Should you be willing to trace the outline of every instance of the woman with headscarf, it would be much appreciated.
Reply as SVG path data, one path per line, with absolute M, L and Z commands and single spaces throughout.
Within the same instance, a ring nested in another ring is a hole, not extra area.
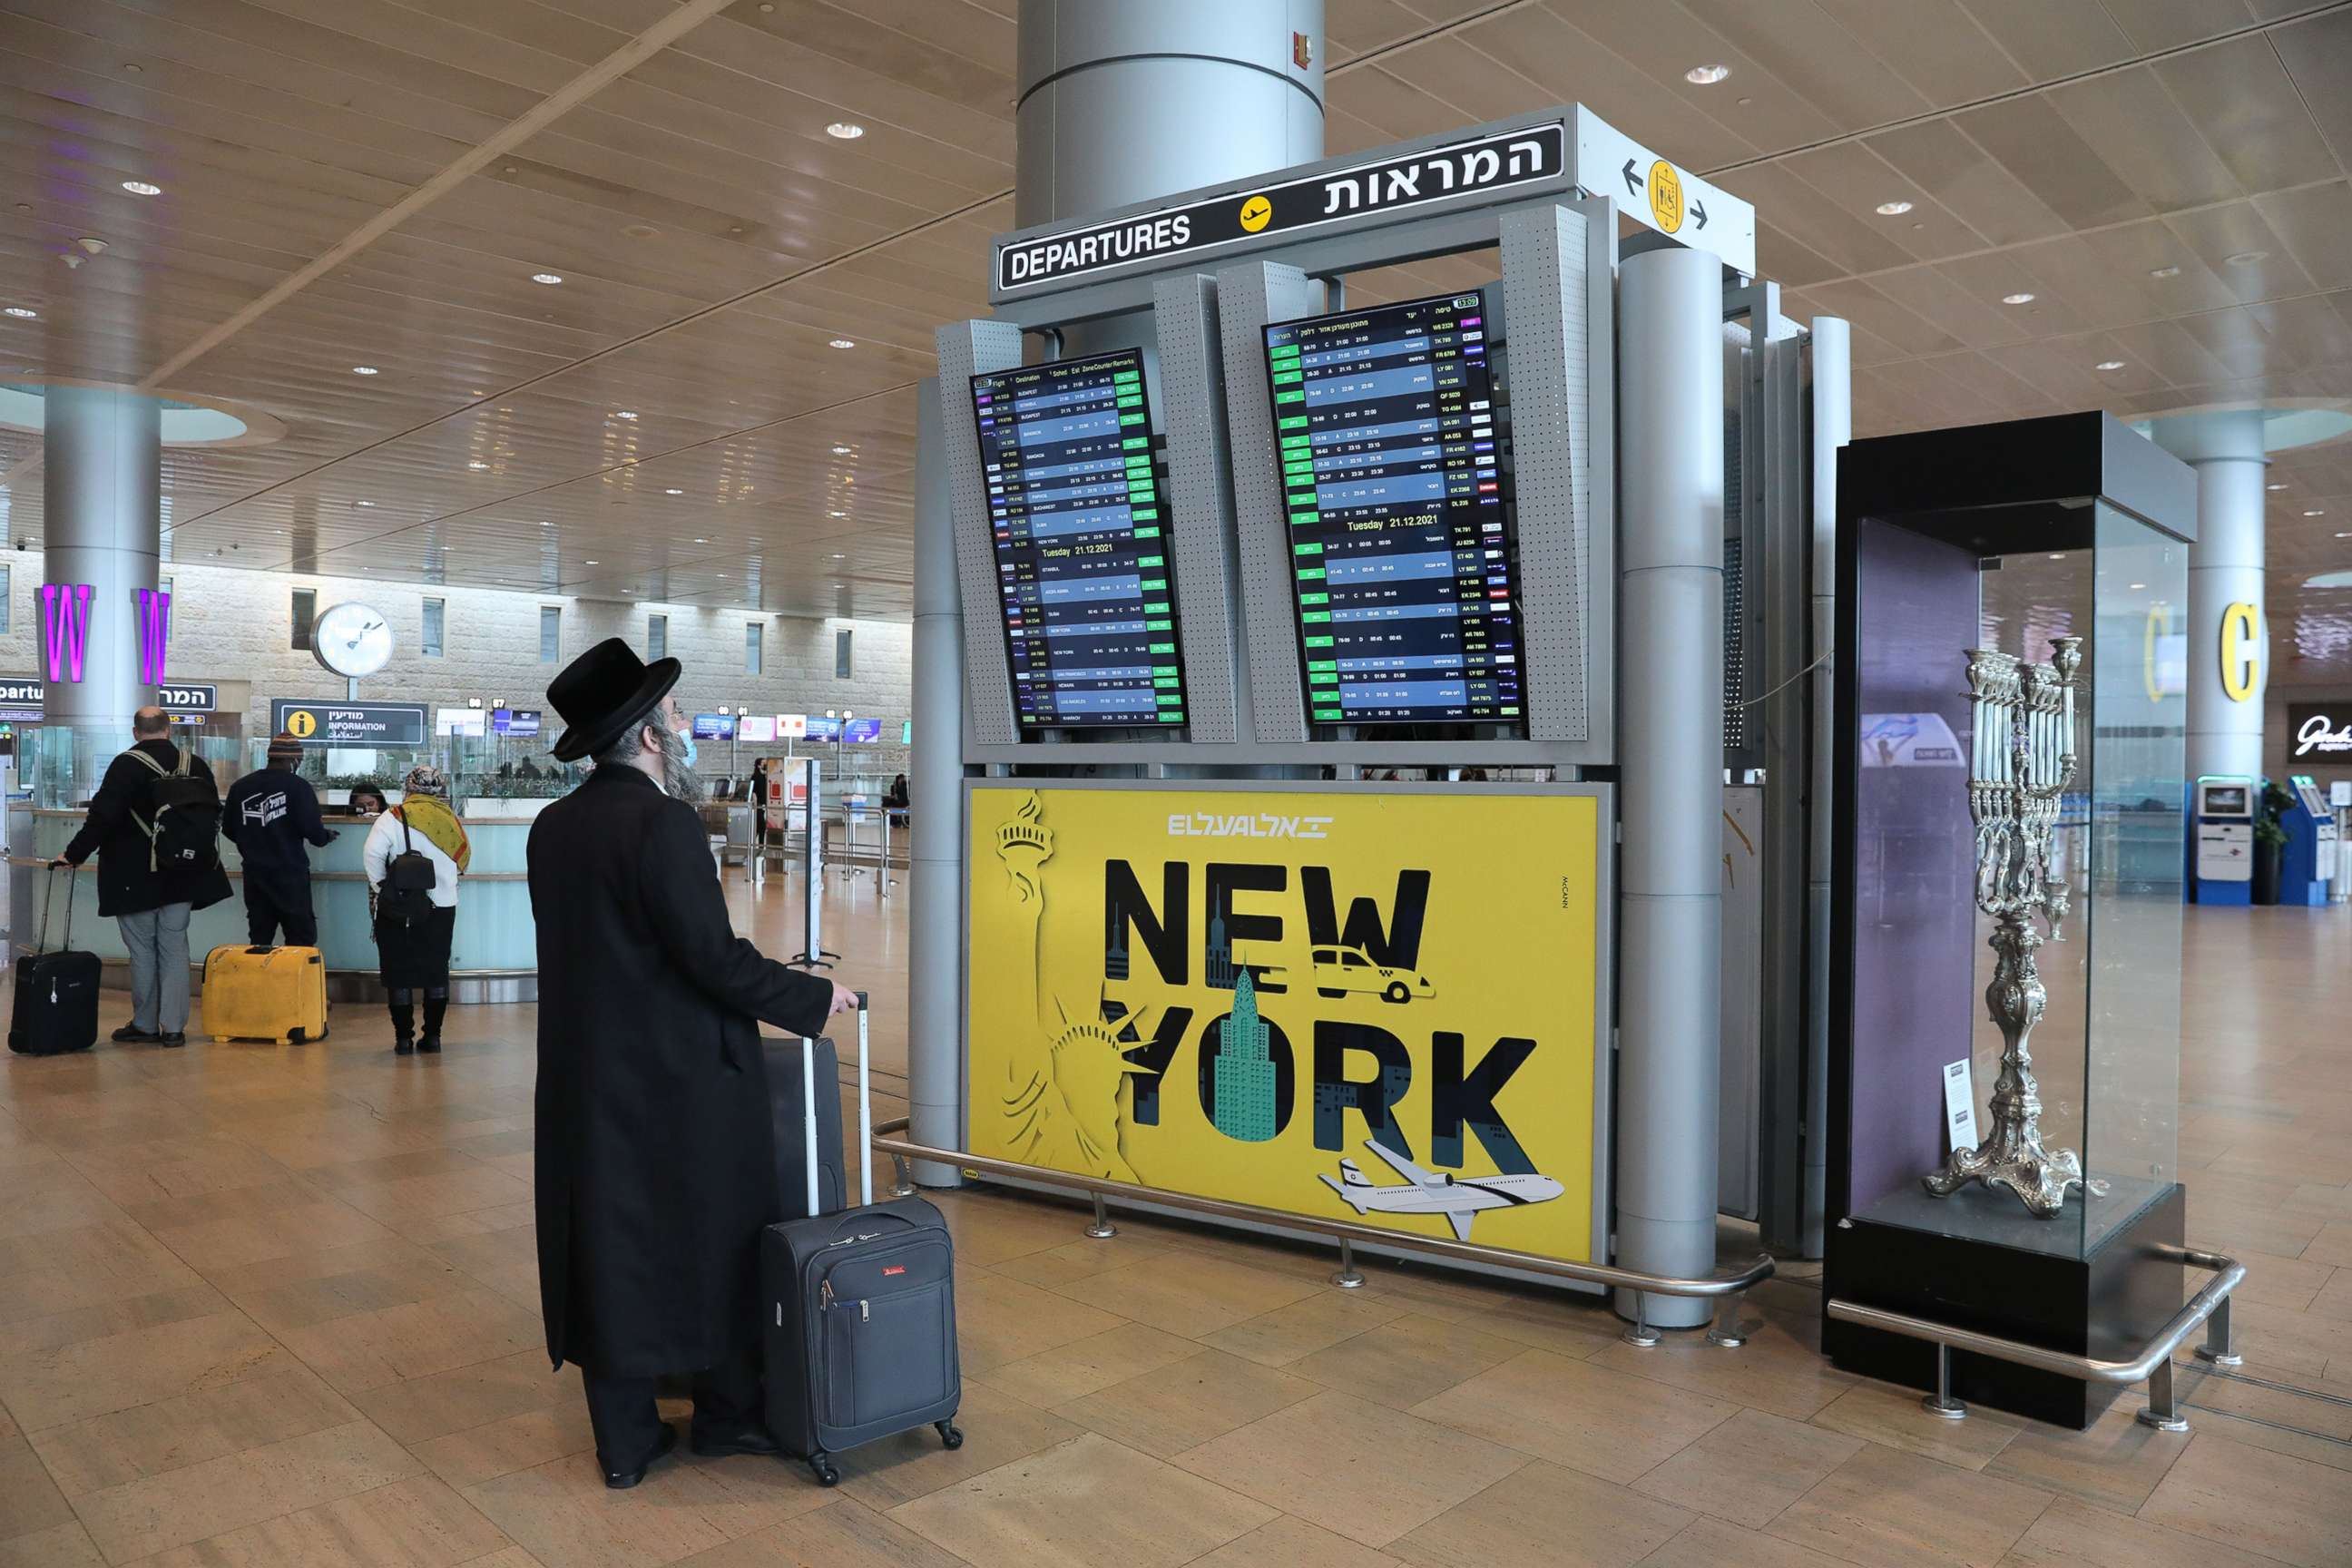
M 375 820 L 364 849 L 382 978 L 394 1027 L 396 1055 L 438 1054 L 447 1001 L 448 975 L 457 900 L 457 880 L 470 860 L 470 847 L 463 826 L 448 800 L 448 784 L 438 769 L 420 764 L 405 776 L 404 800 Z M 394 875 L 394 861 L 414 853 L 432 868 L 432 883 L 416 900 L 400 885 L 407 879 Z M 422 991 L 425 1004 L 424 1035 L 415 1037 L 415 994 Z

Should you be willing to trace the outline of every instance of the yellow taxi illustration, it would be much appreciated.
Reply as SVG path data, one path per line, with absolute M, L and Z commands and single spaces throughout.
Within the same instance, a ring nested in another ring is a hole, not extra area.
M 1310 955 L 1313 978 L 1320 994 L 1330 998 L 1351 993 L 1377 994 L 1389 1003 L 1399 1005 L 1433 995 L 1433 986 L 1426 977 L 1410 969 L 1380 964 L 1359 947 L 1342 945 L 1315 946 Z

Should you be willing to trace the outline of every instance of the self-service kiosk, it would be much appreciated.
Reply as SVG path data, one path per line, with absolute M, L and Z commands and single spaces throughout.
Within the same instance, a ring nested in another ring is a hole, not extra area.
M 2191 881 L 2194 901 L 2203 904 L 2251 905 L 2253 865 L 2253 826 L 2259 796 L 2259 781 L 2244 776 L 2204 775 L 2194 785 L 2195 833 Z
M 2280 903 L 2289 905 L 2320 906 L 2328 902 L 2331 882 L 2337 865 L 2337 829 L 2332 806 L 2312 775 L 2292 775 L 2288 785 L 2294 803 L 2282 814 L 2282 823 L 2288 834 L 2281 880 Z

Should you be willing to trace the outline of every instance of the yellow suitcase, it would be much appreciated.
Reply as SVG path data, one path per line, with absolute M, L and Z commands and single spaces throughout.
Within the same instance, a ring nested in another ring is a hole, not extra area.
M 216 1041 L 241 1039 L 300 1044 L 323 1038 L 328 1034 L 325 965 L 316 947 L 257 947 L 225 945 L 211 950 L 205 961 L 202 997 L 204 1029 Z

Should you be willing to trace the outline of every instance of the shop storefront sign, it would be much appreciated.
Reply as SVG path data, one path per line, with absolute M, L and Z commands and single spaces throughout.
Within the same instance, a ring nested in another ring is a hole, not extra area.
M 1596 984 L 1604 973 L 1601 802 L 1594 795 L 1482 795 L 989 785 L 971 791 L 969 1017 L 971 1151 L 1048 1168 L 1572 1259 L 1594 1258 Z
M 2352 762 L 2352 702 L 2335 705 L 2290 704 L 2287 710 L 2289 757 L 2291 761 Z
M 270 706 L 271 733 L 289 732 L 302 744 L 313 746 L 413 748 L 424 747 L 428 742 L 427 708 L 423 704 L 394 703 L 358 703 L 331 700 L 272 699 Z
M 2221 677 L 2224 693 L 2231 700 L 2243 702 L 2254 697 L 2262 686 L 2262 637 L 2259 607 L 2252 603 L 2239 602 L 2229 605 L 2223 613 L 2220 641 Z
M 51 682 L 81 682 L 84 672 L 93 585 L 43 584 L 39 593 L 43 641 L 47 678 Z

